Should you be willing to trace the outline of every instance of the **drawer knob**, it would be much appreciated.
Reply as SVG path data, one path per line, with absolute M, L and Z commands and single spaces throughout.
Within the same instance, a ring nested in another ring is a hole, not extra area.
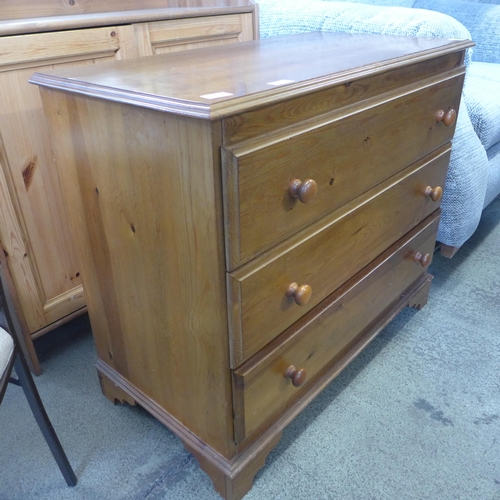
M 426 197 L 430 197 L 434 202 L 439 201 L 442 197 L 443 192 L 442 188 L 438 186 L 434 188 L 430 187 L 432 186 L 427 186 L 425 189 L 425 195 Z
M 298 200 L 305 204 L 312 200 L 316 196 L 318 187 L 316 182 L 312 179 L 306 179 L 304 182 L 299 179 L 293 179 L 289 185 L 289 192 L 292 197 L 300 199 Z
M 420 263 L 422 267 L 427 267 L 430 263 L 431 259 L 431 255 L 428 253 L 423 254 L 420 252 L 416 252 L 413 257 L 413 258 L 416 263 Z
M 288 287 L 286 294 L 289 297 L 294 297 L 296 304 L 300 306 L 307 304 L 310 300 L 312 295 L 312 288 L 307 284 L 299 286 L 297 283 L 293 282 Z
M 306 373 L 306 369 L 302 368 L 298 370 L 294 365 L 290 365 L 285 372 L 284 377 L 292 380 L 293 387 L 299 387 L 303 385 L 306 379 L 307 374 Z
M 453 125 L 456 119 L 457 114 L 455 110 L 454 109 L 450 109 L 446 112 L 443 110 L 439 110 L 436 115 L 436 121 L 439 122 L 443 122 L 445 126 L 449 127 L 449 126 Z

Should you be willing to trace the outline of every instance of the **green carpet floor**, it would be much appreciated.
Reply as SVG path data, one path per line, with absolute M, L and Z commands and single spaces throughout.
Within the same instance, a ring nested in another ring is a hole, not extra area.
M 284 432 L 282 440 L 270 455 L 245 500 L 301 499 L 306 500 L 395 499 L 399 500 L 500 499 L 500 200 L 496 200 L 484 213 L 479 229 L 451 261 L 436 254 L 431 269 L 434 278 L 429 303 L 421 312 L 406 308 L 369 346 Z M 20 388 L 10 386 L 0 409 L 0 500 L 137 500 L 214 500 L 221 498 L 213 491 L 211 482 L 177 438 L 141 408 L 111 404 L 101 393 L 94 365 L 96 356 L 87 316 L 83 317 L 36 341 L 44 372 L 36 381 L 50 417 L 79 479 L 77 487 L 68 489 L 38 429 Z

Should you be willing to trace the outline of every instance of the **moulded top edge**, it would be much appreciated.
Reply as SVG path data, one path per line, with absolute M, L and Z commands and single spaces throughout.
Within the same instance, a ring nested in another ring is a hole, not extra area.
M 456 40 L 375 35 L 356 35 L 332 33 L 307 33 L 228 45 L 112 62 L 89 66 L 63 68 L 50 72 L 34 74 L 29 82 L 46 87 L 178 114 L 207 119 L 215 119 L 346 82 L 454 52 L 462 51 L 474 44 L 469 40 Z
M 222 5 L 186 7 L 147 8 L 131 10 L 77 14 L 55 15 L 6 19 L 0 20 L 0 36 L 21 35 L 35 33 L 104 26 L 108 26 L 185 18 L 253 12 L 255 7 L 252 3 L 245 5 L 236 5 L 230 6 Z

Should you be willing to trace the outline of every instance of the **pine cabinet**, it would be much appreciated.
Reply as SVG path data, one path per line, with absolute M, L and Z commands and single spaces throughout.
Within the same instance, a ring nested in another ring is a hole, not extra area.
M 97 64 L 115 59 L 128 59 L 175 51 L 251 40 L 255 37 L 254 6 L 245 2 L 198 2 L 197 9 L 179 7 L 177 2 L 174 8 L 155 8 L 135 11 L 88 13 L 117 7 L 111 2 L 84 2 L 75 6 L 83 13 L 73 14 L 69 6 L 64 11 L 58 2 L 7 2 L 2 6 L 4 18 L 0 23 L 0 239 L 15 285 L 27 342 L 30 367 L 36 374 L 41 371 L 32 340 L 87 309 L 80 277 L 81 272 L 69 234 L 65 208 L 62 202 L 61 190 L 50 147 L 50 138 L 38 89 L 27 82 L 33 73 L 56 68 Z M 141 2 L 141 9 L 159 6 L 160 2 Z M 122 2 L 122 9 L 132 9 L 135 2 Z M 27 18 L 34 13 L 41 17 Z

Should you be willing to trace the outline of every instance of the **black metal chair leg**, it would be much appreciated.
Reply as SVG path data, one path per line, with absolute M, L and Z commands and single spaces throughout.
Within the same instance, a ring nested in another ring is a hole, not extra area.
M 15 370 L 35 418 L 50 449 L 69 487 L 70 486 L 75 486 L 77 482 L 76 476 L 71 466 L 56 434 L 45 409 L 25 359 L 18 349 L 16 349 Z

